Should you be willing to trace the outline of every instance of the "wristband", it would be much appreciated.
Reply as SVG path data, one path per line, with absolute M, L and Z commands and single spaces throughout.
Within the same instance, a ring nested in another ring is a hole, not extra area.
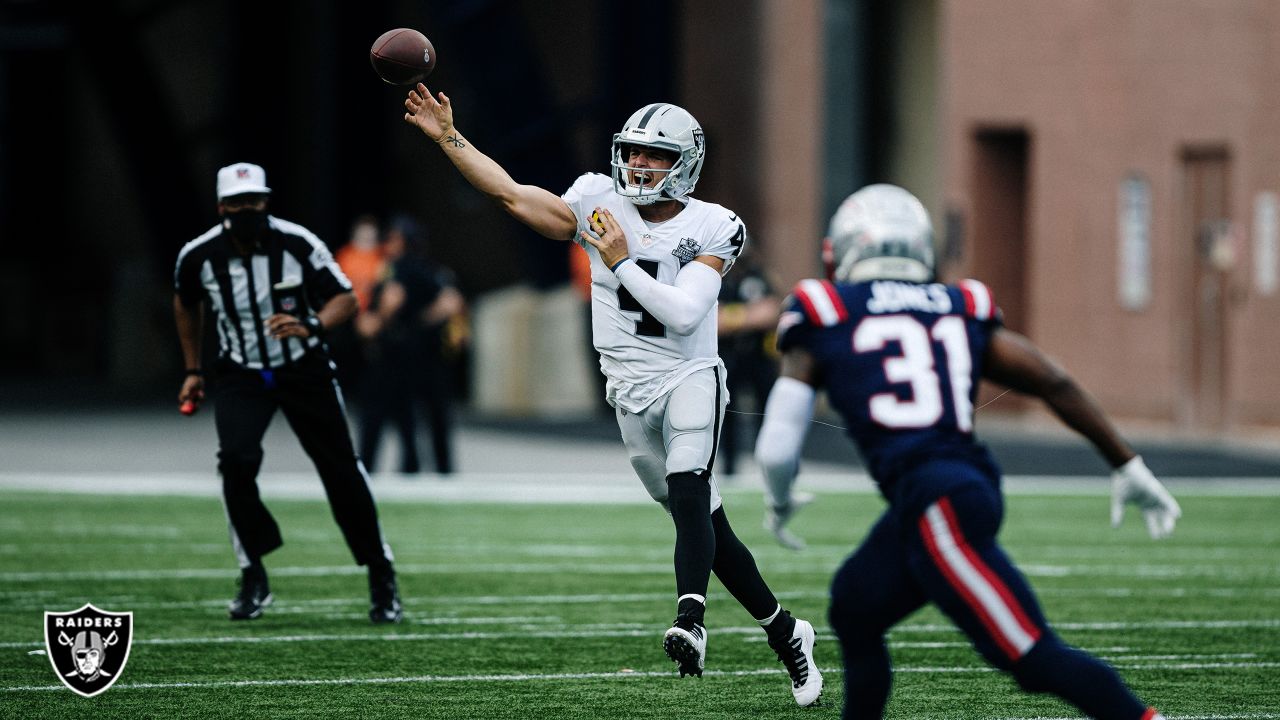
M 198 368 L 192 368 L 187 370 L 186 368 L 185 375 L 190 376 L 198 376 L 202 377 L 205 374 L 203 370 Z
M 628 257 L 625 257 L 610 267 L 610 270 L 616 274 L 618 268 L 624 263 L 630 259 L 629 255 Z
M 317 315 L 311 315 L 303 320 L 303 324 L 308 330 L 310 336 L 319 338 L 324 334 L 324 327 Z

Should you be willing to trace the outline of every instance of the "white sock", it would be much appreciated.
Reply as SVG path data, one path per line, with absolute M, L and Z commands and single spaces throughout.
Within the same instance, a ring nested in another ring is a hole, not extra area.
M 706 599 L 704 596 L 696 594 L 686 594 L 681 596 L 677 600 L 677 605 L 679 605 L 684 599 L 689 598 L 693 599 L 697 601 L 705 607 L 706 605 Z

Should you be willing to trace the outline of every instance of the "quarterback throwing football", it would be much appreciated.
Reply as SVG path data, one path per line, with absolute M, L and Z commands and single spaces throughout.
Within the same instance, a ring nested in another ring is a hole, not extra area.
M 765 630 L 772 648 L 789 671 L 795 701 L 807 707 L 821 695 L 822 678 L 813 660 L 814 627 L 784 610 L 761 576 L 752 555 L 730 528 L 711 472 L 720 426 L 728 400 L 724 366 L 718 355 L 715 306 L 722 275 L 730 269 L 746 241 L 746 228 L 736 214 L 720 206 L 691 198 L 705 158 L 703 130 L 690 113 L 672 104 L 654 103 L 635 111 L 612 141 L 612 175 L 584 174 L 561 197 L 537 186 L 516 183 L 501 166 L 470 144 L 454 126 L 451 102 L 442 92 L 434 98 L 421 83 L 407 95 L 405 120 L 438 144 L 470 184 L 500 204 L 507 213 L 547 238 L 579 242 L 591 260 L 593 340 L 631 463 L 653 499 L 665 507 L 675 523 L 676 621 L 664 634 L 664 649 L 683 674 L 702 675 L 707 639 L 703 615 L 711 572 Z

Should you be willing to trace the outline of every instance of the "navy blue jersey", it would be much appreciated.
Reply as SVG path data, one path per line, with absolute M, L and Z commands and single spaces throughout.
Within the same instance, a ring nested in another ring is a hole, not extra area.
M 1002 320 L 989 290 L 981 282 L 965 280 L 953 285 L 878 280 L 848 284 L 804 279 L 787 300 L 779 323 L 778 344 L 782 352 L 799 347 L 814 356 L 816 374 L 860 451 L 874 480 L 887 492 L 899 475 L 922 461 L 940 457 L 990 457 L 973 438 L 974 402 L 989 341 Z

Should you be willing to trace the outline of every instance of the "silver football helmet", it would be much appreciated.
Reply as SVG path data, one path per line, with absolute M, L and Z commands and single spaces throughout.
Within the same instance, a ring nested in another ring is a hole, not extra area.
M 888 184 L 874 184 L 862 188 L 845 199 L 833 215 L 824 245 L 824 257 L 831 279 L 846 282 L 885 279 L 924 282 L 933 280 L 935 266 L 932 225 L 927 211 L 916 197 L 901 187 Z
M 646 205 L 662 199 L 680 200 L 692 192 L 698 180 L 705 156 L 705 142 L 703 130 L 694 117 L 684 109 L 668 103 L 653 103 L 638 110 L 626 121 L 621 132 L 614 135 L 612 147 L 612 174 L 615 192 L 638 205 Z M 628 166 L 627 148 L 631 144 L 661 149 L 678 154 L 678 159 L 669 171 L 651 173 L 661 176 L 654 185 L 633 184 L 631 173 L 637 169 Z

